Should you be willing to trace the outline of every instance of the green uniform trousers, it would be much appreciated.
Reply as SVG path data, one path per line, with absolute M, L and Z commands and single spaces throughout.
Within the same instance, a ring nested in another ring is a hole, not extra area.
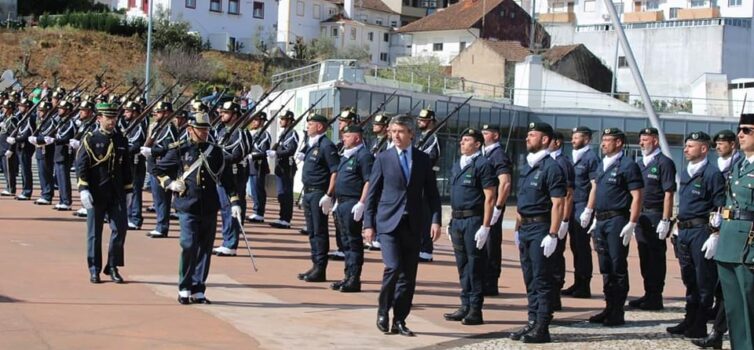
M 731 344 L 732 350 L 747 349 L 745 350 L 754 349 L 754 272 L 741 263 L 734 263 L 718 262 L 718 275 L 723 291 L 726 315 L 729 321 L 729 327 Z

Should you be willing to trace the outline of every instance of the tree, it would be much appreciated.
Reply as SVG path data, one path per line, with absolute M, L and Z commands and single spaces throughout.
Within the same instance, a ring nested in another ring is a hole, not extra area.
M 27 76 L 31 75 L 30 67 L 31 55 L 34 47 L 36 43 L 30 36 L 24 36 L 20 41 L 20 46 L 22 50 L 22 55 L 20 58 L 20 66 L 21 76 Z
M 59 74 L 60 72 L 61 58 L 59 54 L 51 54 L 53 55 L 46 56 L 42 66 L 49 72 L 53 79 L 52 86 L 58 86 Z
M 275 41 L 275 37 L 272 32 L 267 33 L 266 38 L 262 39 L 264 28 L 261 26 L 259 26 L 256 31 L 253 38 L 253 42 L 256 50 L 261 57 L 263 62 L 262 72 L 263 76 L 267 76 L 269 69 L 273 59 L 274 53 L 276 46 L 274 46 Z
M 214 67 L 207 62 L 197 51 L 186 50 L 181 48 L 168 48 L 159 52 L 157 56 L 157 64 L 161 70 L 169 75 L 174 79 L 184 81 L 202 81 L 214 79 Z

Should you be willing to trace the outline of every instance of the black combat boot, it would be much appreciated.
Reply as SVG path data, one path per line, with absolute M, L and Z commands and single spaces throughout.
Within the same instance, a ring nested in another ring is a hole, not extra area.
M 461 322 L 464 325 L 481 325 L 485 322 L 483 320 L 481 308 L 474 307 L 470 307 L 468 312 Z
M 515 340 L 521 340 L 523 336 L 529 333 L 536 326 L 536 322 L 533 320 L 529 320 L 527 324 L 527 325 L 515 332 L 510 335 L 510 339 Z
M 527 334 L 523 336 L 523 343 L 547 343 L 551 342 L 551 339 L 549 331 L 549 321 L 541 321 L 536 323 L 535 327 Z
M 444 319 L 448 321 L 459 321 L 463 320 L 466 315 L 468 314 L 469 310 L 468 306 L 461 306 L 455 311 L 451 313 L 447 313 L 443 314 Z

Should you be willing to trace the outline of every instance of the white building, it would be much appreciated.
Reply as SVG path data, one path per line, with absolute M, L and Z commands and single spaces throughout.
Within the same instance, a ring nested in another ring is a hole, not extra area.
M 0 0 L 0 19 L 4 20 L 11 19 L 15 19 L 18 15 L 18 0 Z
M 266 41 L 274 40 L 277 31 L 276 24 L 278 16 L 278 0 L 154 0 L 153 8 L 154 14 L 165 13 L 171 21 L 185 21 L 190 23 L 192 31 L 198 32 L 204 42 L 209 41 L 211 48 L 216 50 L 252 53 L 256 51 L 255 41 L 260 40 Z M 127 9 L 127 16 L 146 16 L 148 12 L 149 0 L 112 0 L 112 7 L 118 9 Z

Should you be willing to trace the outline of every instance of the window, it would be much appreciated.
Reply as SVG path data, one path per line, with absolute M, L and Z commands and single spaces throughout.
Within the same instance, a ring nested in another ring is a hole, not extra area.
M 321 19 L 322 15 L 321 10 L 321 6 L 318 4 L 314 4 L 313 7 L 313 18 L 316 19 Z
M 357 32 L 356 28 L 351 28 L 350 34 L 351 40 L 356 40 Z
M 368 15 L 364 14 L 360 14 L 358 17 L 359 21 L 366 23 L 368 22 Z
M 690 3 L 691 3 L 691 7 L 704 7 L 706 3 L 706 0 L 691 0 Z
M 374 34 L 373 32 L 369 32 L 367 36 L 369 41 L 371 42 L 374 41 Z
M 336 9 L 331 7 L 331 8 L 328 9 L 328 13 L 330 17 L 331 16 L 335 15 Z
M 678 13 L 680 9 L 681 8 L 673 7 L 669 9 L 669 19 L 674 19 L 678 18 Z
M 434 43 L 433 46 L 433 51 L 443 51 L 443 43 Z
M 386 53 L 380 53 L 380 61 L 387 62 L 388 60 L 388 54 Z
M 383 36 L 383 41 L 385 42 L 389 42 L 389 35 L 388 33 L 384 33 Z
M 383 24 L 383 18 L 379 17 L 377 19 L 376 17 L 375 23 L 378 25 L 382 26 Z
M 262 2 L 255 1 L 253 4 L 253 17 L 256 18 L 263 19 L 264 17 L 264 3 Z
M 391 21 L 391 27 L 398 27 L 398 22 L 394 20 L 395 21 Z
M 304 2 L 299 0 L 298 2 L 297 0 L 297 5 L 296 12 L 297 16 L 303 17 L 305 14 L 305 4 Z
M 332 35 L 333 37 L 337 37 L 338 35 L 338 28 L 334 27 L 332 29 Z
M 186 0 L 185 2 L 185 6 L 186 8 L 190 8 L 195 9 L 196 7 L 196 0 Z M 136 1 L 129 1 L 129 6 L 132 7 L 131 4 L 131 3 Z
M 737 6 L 741 6 L 742 4 L 742 0 L 728 0 L 728 6 L 733 7 Z
M 459 46 L 459 48 L 460 46 L 459 51 L 461 51 L 465 49 L 467 45 L 467 42 L 463 41 L 461 41 Z
M 136 0 L 128 0 L 128 6 L 129 10 L 130 8 L 134 8 L 136 5 Z
M 628 64 L 625 56 L 619 56 L 618 59 L 618 66 L 619 68 L 623 68 L 628 67 Z
M 584 3 L 584 12 L 594 12 L 596 9 L 596 1 L 594 0 L 585 0 Z
M 210 0 L 210 11 L 215 12 L 222 12 L 222 7 L 221 0 Z
M 228 9 L 228 13 L 231 14 L 240 14 L 240 0 L 229 0 Z
M 650 0 L 646 2 L 646 10 L 651 11 L 655 11 L 659 9 L 659 1 L 657 0 Z

